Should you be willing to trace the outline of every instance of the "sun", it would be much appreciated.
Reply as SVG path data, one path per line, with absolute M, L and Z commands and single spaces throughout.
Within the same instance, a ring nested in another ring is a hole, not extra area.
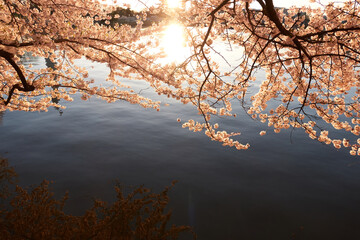
M 169 8 L 179 8 L 181 4 L 181 0 L 167 0 L 167 4 Z

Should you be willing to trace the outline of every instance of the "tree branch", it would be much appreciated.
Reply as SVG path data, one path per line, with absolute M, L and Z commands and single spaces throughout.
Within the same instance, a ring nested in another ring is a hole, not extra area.
M 5 101 L 5 105 L 8 105 L 15 90 L 16 89 L 20 91 L 27 92 L 32 91 L 36 88 L 32 85 L 29 85 L 27 82 L 25 77 L 21 69 L 20 68 L 13 59 L 14 55 L 10 53 L 0 49 L 0 56 L 2 57 L 13 67 L 21 81 L 22 85 L 18 84 L 13 85 L 10 91 L 9 92 L 7 100 Z

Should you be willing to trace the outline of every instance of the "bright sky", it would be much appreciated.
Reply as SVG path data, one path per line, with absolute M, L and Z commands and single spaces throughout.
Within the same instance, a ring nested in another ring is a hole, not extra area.
M 160 47 L 163 49 L 167 56 L 164 60 L 171 62 L 179 62 L 183 61 L 186 57 L 187 50 L 186 50 L 184 37 L 183 26 L 178 25 L 174 24 L 170 24 L 167 28 L 163 33 Z M 122 4 L 128 4 L 131 9 L 138 11 L 156 4 L 158 0 L 105 0 L 109 4 L 115 4 L 122 7 Z M 273 0 L 276 7 L 287 7 L 296 6 L 298 7 L 306 5 L 310 5 L 309 0 Z M 167 0 L 168 7 L 179 7 L 181 0 Z M 328 0 L 320 0 L 324 4 L 330 1 Z M 260 8 L 255 5 L 252 5 L 253 8 Z M 197 1 L 193 0 L 191 1 Z
M 135 0 L 105 0 L 110 4 L 118 4 L 120 5 L 125 3 L 130 5 L 131 9 L 136 10 L 140 10 L 146 7 L 145 6 L 151 6 L 159 2 L 158 0 L 139 0 L 141 1 Z M 285 7 L 298 6 L 298 7 L 306 5 L 306 6 L 310 5 L 310 1 L 308 0 L 273 0 L 275 6 L 278 7 Z M 325 4 L 329 2 L 344 2 L 344 0 L 338 0 L 334 1 L 328 0 L 321 0 L 321 3 Z M 179 2 L 181 2 L 181 0 L 168 0 L 168 3 L 170 6 Z
M 138 11 L 143 9 L 147 6 L 149 7 L 159 2 L 160 1 L 154 0 L 139 0 L 141 1 L 135 0 L 107 0 L 105 1 L 109 4 L 114 4 L 114 1 L 116 5 L 128 4 L 132 10 L 134 10 Z
M 286 7 L 286 8 L 294 6 L 300 7 L 302 6 L 306 6 L 319 7 L 320 5 L 316 3 L 310 3 L 310 1 L 308 0 L 273 0 L 274 6 L 277 7 Z M 334 2 L 338 3 L 345 2 L 345 0 L 320 0 L 321 4 L 327 4 L 330 2 Z M 259 4 L 255 3 L 254 5 L 256 6 L 260 6 Z M 318 0 L 315 1 L 318 2 Z

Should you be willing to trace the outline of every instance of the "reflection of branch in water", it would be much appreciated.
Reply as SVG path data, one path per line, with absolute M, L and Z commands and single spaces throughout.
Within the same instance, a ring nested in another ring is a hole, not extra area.
M 3 115 L 4 117 L 5 112 L 6 111 L 0 111 L 0 125 L 2 125 Z
M 117 197 L 114 203 L 110 204 L 100 200 L 94 201 L 93 205 L 84 215 L 76 216 L 71 215 L 64 212 L 65 203 L 68 198 L 68 193 L 60 200 L 54 198 L 54 193 L 50 191 L 49 182 L 45 180 L 39 185 L 31 189 L 25 188 L 15 185 L 16 175 L 14 168 L 9 166 L 8 161 L 0 156 L 0 219 L 1 239 L 104 239 L 104 236 L 115 236 L 111 239 L 178 239 L 180 233 L 188 235 L 188 239 L 197 239 L 190 226 L 181 226 L 173 225 L 169 227 L 171 212 L 167 210 L 169 200 L 168 193 L 171 187 L 166 187 L 161 193 L 155 193 L 141 186 L 133 189 L 129 194 L 124 194 L 123 189 L 119 186 L 115 187 Z
M 0 204 L 2 204 L 2 200 L 6 199 L 10 194 L 10 187 L 16 182 L 16 178 L 15 178 L 17 175 L 13 167 L 10 167 L 8 163 L 8 160 L 0 156 Z M 0 114 L 1 116 L 3 112 L 0 112 Z M 1 205 L 0 205 L 1 208 L 3 206 Z M 0 225 L 1 227 L 1 223 Z
M 47 67 L 52 69 L 55 70 L 56 68 L 56 62 L 51 61 L 50 58 L 45 58 L 45 62 Z M 62 116 L 63 112 L 63 110 L 58 107 L 55 106 L 54 108 L 58 111 L 60 116 Z M 56 98 L 52 98 L 51 102 L 58 104 L 60 101 L 60 99 L 55 97 Z M 54 90 L 59 88 L 59 86 L 52 86 L 52 90 L 53 88 Z M 58 75 L 55 75 L 54 78 L 55 81 L 58 77 Z

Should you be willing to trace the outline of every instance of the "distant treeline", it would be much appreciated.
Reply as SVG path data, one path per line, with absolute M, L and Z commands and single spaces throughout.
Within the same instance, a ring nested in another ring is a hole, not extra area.
M 110 24 L 106 24 L 106 20 L 101 20 L 96 23 L 103 24 L 114 26 L 117 24 L 121 25 L 126 24 L 131 25 L 132 27 L 136 26 L 137 22 L 137 16 L 141 16 L 141 14 L 128 8 L 117 7 L 116 10 L 108 14 L 112 18 L 109 20 Z M 162 21 L 168 19 L 169 17 L 168 15 L 162 12 L 155 14 L 148 12 L 147 11 L 146 16 L 147 16 L 143 24 L 143 28 L 149 26 L 154 23 Z
M 116 10 L 109 14 L 110 16 L 115 17 L 115 15 L 123 16 L 128 17 L 136 16 L 136 15 L 140 13 L 134 11 L 129 8 L 125 8 L 127 9 L 121 7 L 117 7 Z

